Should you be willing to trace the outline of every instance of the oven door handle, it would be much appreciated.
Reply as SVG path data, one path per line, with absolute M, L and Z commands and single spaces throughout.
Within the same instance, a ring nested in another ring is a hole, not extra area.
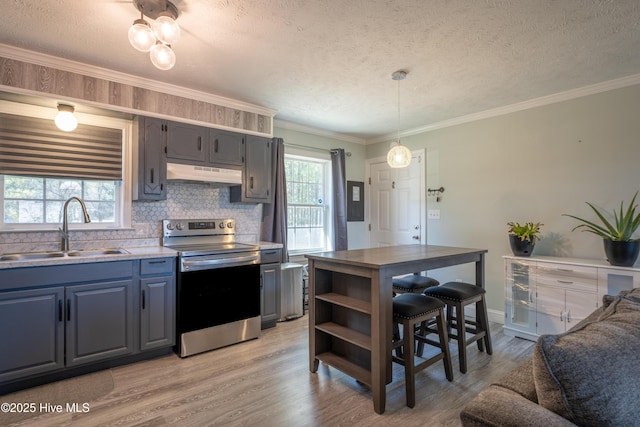
M 243 264 L 258 264 L 260 258 L 259 254 L 253 254 L 251 255 L 212 259 L 198 260 L 182 260 L 182 266 L 183 270 L 202 269 L 209 267 L 210 268 L 218 266 L 226 267 L 229 266 L 235 266 Z

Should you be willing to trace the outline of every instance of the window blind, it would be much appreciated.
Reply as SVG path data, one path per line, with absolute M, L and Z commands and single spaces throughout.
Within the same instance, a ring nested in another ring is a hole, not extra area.
M 122 180 L 122 130 L 81 124 L 73 132 L 64 132 L 58 129 L 52 120 L 0 113 L 0 174 L 11 175 L 57 177 L 108 180 Z

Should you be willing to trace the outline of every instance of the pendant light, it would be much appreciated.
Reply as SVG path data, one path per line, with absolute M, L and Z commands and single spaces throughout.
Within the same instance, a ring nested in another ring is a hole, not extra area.
M 401 168 L 409 166 L 411 162 L 411 151 L 405 146 L 400 143 L 400 81 L 406 79 L 407 72 L 403 71 L 397 71 L 392 74 L 392 79 L 398 81 L 398 117 L 397 140 L 392 145 L 387 155 L 387 162 L 390 167 L 395 168 Z
M 61 130 L 66 132 L 70 132 L 76 129 L 78 122 L 74 114 L 74 107 L 70 105 L 62 104 L 58 104 L 57 108 L 58 112 L 54 120 L 57 127 Z

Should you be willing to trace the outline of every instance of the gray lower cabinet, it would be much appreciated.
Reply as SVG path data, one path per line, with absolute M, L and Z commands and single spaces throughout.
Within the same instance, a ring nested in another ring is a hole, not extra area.
M 0 293 L 0 340 L 3 349 L 0 353 L 0 382 L 61 369 L 64 365 L 64 287 L 54 287 L 50 288 L 18 291 Z
M 141 260 L 140 299 L 140 349 L 144 351 L 162 347 L 171 346 L 175 343 L 175 276 L 174 272 L 175 258 L 162 258 L 161 259 Z
M 280 317 L 280 311 L 281 265 L 281 249 L 276 249 L 272 250 L 262 250 L 261 253 L 261 322 L 262 329 L 269 328 L 275 326 L 277 321 Z
M 31 379 L 50 374 L 57 375 L 64 370 L 118 358 L 140 358 L 139 353 L 148 352 L 153 355 L 164 349 L 170 351 L 175 339 L 175 257 L 152 259 L 9 269 L 0 269 L 0 341 L 2 345 L 0 352 L 0 386 L 24 379 Z
M 111 282 L 71 286 L 65 289 L 66 301 L 66 363 L 67 367 L 94 362 L 105 359 L 134 353 L 134 343 L 133 280 L 122 280 Z

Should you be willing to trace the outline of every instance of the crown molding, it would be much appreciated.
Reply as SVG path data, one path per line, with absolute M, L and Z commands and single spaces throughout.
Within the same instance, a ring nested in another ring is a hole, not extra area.
M 453 126 L 521 111 L 587 96 L 634 85 L 640 84 L 640 74 L 637 74 L 603 82 L 529 100 L 472 114 L 438 122 L 432 124 L 410 129 L 400 132 L 400 137 L 405 137 Z M 397 137 L 397 133 L 380 136 L 366 140 L 366 145 L 395 140 Z
M 177 96 L 249 112 L 272 117 L 276 114 L 276 110 L 208 93 L 132 75 L 95 66 L 23 49 L 0 43 L 0 56 L 29 63 L 48 67 L 114 82 Z
M 277 119 L 273 119 L 273 128 L 278 128 L 296 131 L 319 136 L 330 138 L 342 141 L 364 145 L 366 144 L 366 139 L 346 135 L 299 124 Z

